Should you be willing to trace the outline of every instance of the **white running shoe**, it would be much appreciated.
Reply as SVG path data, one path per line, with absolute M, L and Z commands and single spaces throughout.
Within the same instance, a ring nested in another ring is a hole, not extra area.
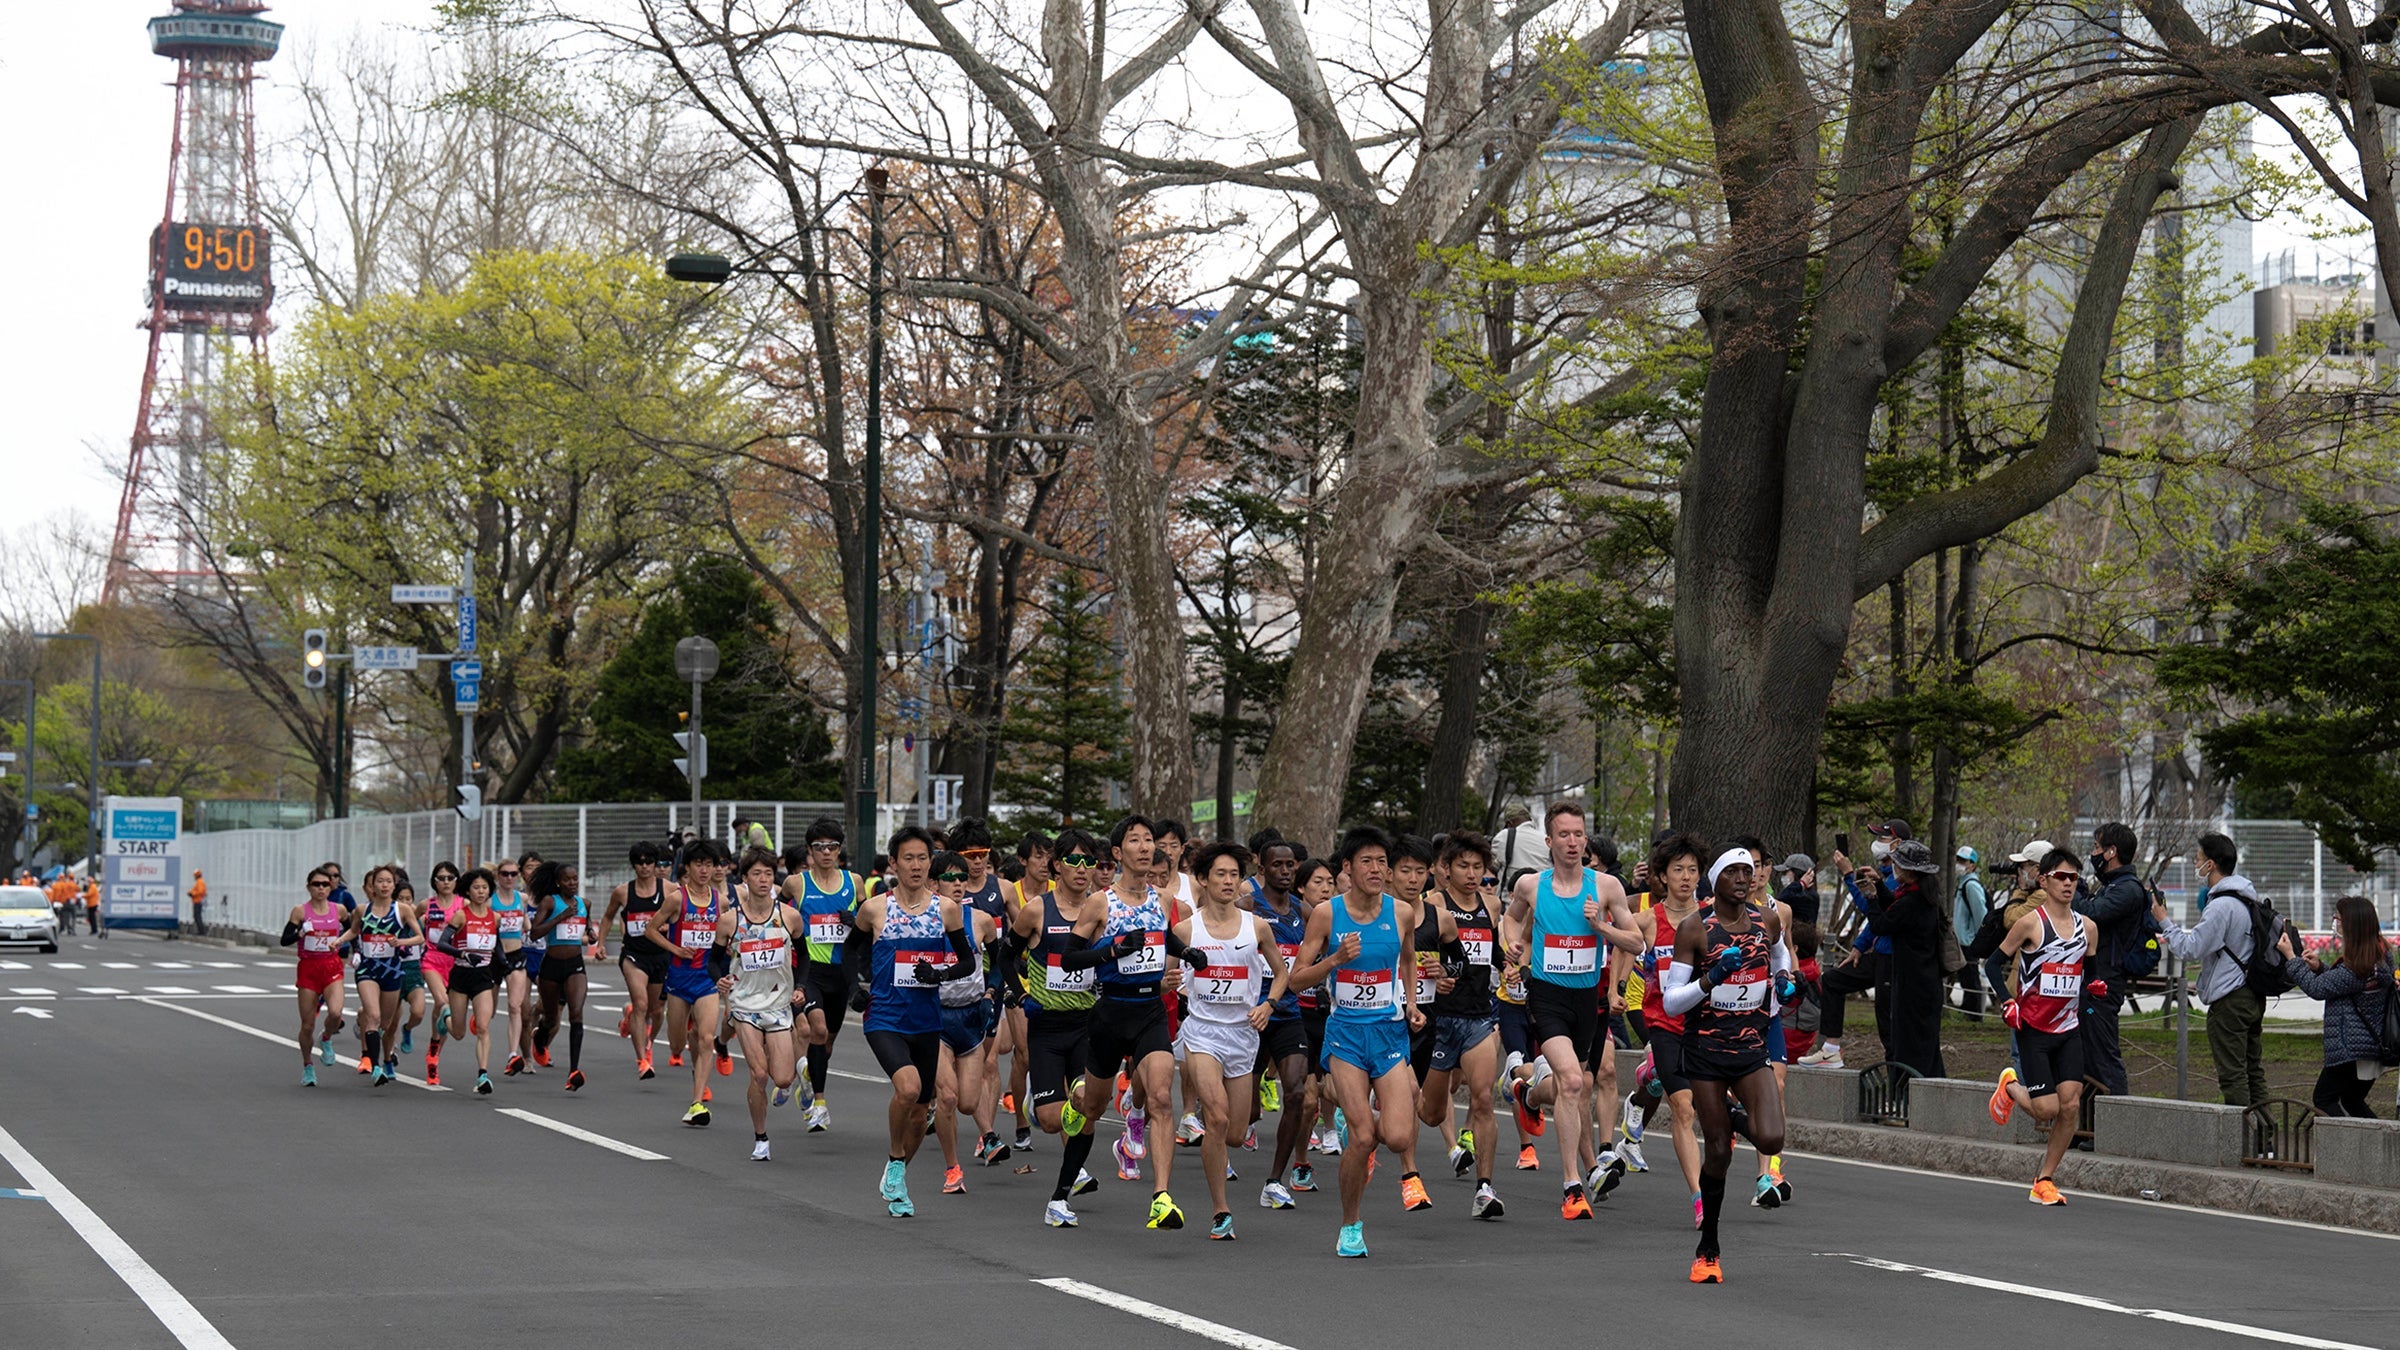
M 823 1101 L 815 1101 L 807 1109 L 806 1122 L 809 1132 L 824 1132 L 829 1129 L 831 1120 L 829 1108 Z
M 1631 1171 L 1645 1173 L 1649 1170 L 1640 1143 L 1632 1140 L 1622 1140 L 1615 1151 Z
M 751 1161 L 770 1161 L 770 1149 L 768 1140 L 761 1139 L 754 1142 L 754 1146 L 750 1155 Z
M 1178 1145 L 1187 1147 L 1197 1145 L 1205 1135 L 1205 1127 L 1195 1113 L 1188 1113 L 1181 1118 L 1175 1133 L 1175 1140 Z
M 1839 1069 L 1844 1067 L 1843 1054 L 1838 1043 L 1826 1042 L 1797 1061 L 1800 1065 Z
M 781 1108 L 788 1105 L 794 1097 L 794 1090 L 792 1086 L 786 1085 L 777 1085 L 771 1094 L 770 1105 L 774 1108 Z
M 1260 1208 L 1287 1210 L 1296 1208 L 1296 1203 L 1291 1192 L 1278 1181 L 1270 1181 L 1262 1187 L 1259 1199 Z
M 1078 1225 L 1078 1217 L 1065 1201 L 1053 1200 L 1047 1202 L 1043 1219 L 1046 1225 L 1055 1228 L 1070 1228 Z

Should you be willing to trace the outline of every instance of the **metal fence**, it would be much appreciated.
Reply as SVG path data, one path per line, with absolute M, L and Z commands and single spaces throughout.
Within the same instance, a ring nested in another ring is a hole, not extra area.
M 2307 823 L 2287 820 L 2227 820 L 2195 828 L 2180 840 L 2142 840 L 2146 854 L 2169 844 L 2177 849 L 2156 879 L 2178 921 L 2192 922 L 2199 891 L 2191 862 L 2198 833 L 2221 832 L 2233 840 L 2240 852 L 2240 870 L 2279 910 L 2309 931 L 2331 931 L 2335 900 L 2354 893 L 2370 898 L 2387 927 L 2400 919 L 2400 856 L 2387 851 L 2377 854 L 2375 872 L 2358 873 L 2326 849 Z M 2078 822 L 2076 839 L 2055 841 L 2082 850 L 2088 847 L 2093 822 Z
M 338 862 L 352 882 L 379 862 L 401 864 L 423 895 L 434 863 L 445 859 L 462 866 L 534 851 L 549 859 L 575 862 L 584 894 L 598 898 L 631 876 L 626 856 L 635 841 L 658 841 L 693 821 L 690 803 L 615 803 L 611 804 L 487 806 L 478 822 L 467 822 L 449 810 L 321 821 L 301 828 L 232 830 L 185 836 L 184 866 L 204 873 L 209 881 L 211 920 L 264 934 L 278 932 L 291 907 L 303 898 L 307 870 L 328 861 Z M 736 817 L 765 823 L 780 848 L 794 842 L 819 817 L 845 818 L 841 804 L 821 802 L 705 802 L 699 824 L 703 834 L 730 843 Z M 884 807 L 877 835 L 886 838 L 909 807 Z M 864 853 L 853 843 L 854 859 Z

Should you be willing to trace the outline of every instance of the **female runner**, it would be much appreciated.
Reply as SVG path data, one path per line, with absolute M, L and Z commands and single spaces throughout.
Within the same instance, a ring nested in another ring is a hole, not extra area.
M 438 946 L 456 958 L 448 985 L 449 999 L 447 1026 L 452 1040 L 475 1037 L 478 1073 L 474 1092 L 489 1096 L 493 1090 L 489 1073 L 490 1035 L 496 995 L 505 969 L 500 913 L 492 907 L 493 873 L 477 867 L 462 876 L 464 902 L 452 910 Z M 428 1084 L 439 1084 L 438 1059 L 440 1044 L 438 1037 L 428 1050 Z
M 291 910 L 281 937 L 282 945 L 300 947 L 296 982 L 301 1023 L 298 1039 L 303 1065 L 303 1086 L 316 1087 L 316 1064 L 311 1062 L 312 1049 L 326 1066 L 335 1062 L 329 1039 L 341 1029 L 344 964 L 339 952 L 353 934 L 353 926 L 344 910 L 329 899 L 333 884 L 331 876 L 320 867 L 307 875 L 308 900 Z M 326 1016 L 321 1039 L 316 1025 L 320 1007 Z
M 586 1081 L 580 1070 L 580 1056 L 584 1035 L 584 1013 L 588 983 L 584 953 L 590 929 L 588 905 L 578 893 L 579 875 L 571 864 L 544 861 L 535 868 L 529 883 L 530 894 L 538 898 L 538 915 L 531 927 L 532 937 L 547 941 L 538 971 L 540 1011 L 535 1040 L 538 1061 L 548 1063 L 548 1048 L 555 1035 L 563 1002 L 569 1019 L 570 1071 L 564 1087 L 569 1091 L 579 1091 Z

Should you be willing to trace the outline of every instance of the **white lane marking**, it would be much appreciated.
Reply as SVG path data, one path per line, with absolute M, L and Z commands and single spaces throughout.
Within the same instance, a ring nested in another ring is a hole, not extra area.
M 173 962 L 155 962 L 151 965 L 156 969 L 167 969 L 178 970 L 190 968 L 189 963 Z
M 1922 1276 L 1934 1280 L 2030 1297 L 2094 1310 L 2171 1323 L 2280 1344 L 2323 1350 L 2376 1350 L 2369 1346 L 2181 1313 L 2171 1310 L 2130 1307 L 2082 1294 L 1958 1273 L 1849 1253 L 1817 1253 L 1869 1268 Z
M 126 993 L 125 989 L 114 987 L 82 987 L 79 991 L 86 994 L 103 995 L 120 995 Z
M 82 963 L 70 962 L 54 962 L 49 964 L 48 969 L 65 970 L 80 970 L 85 968 Z
M 252 964 L 261 968 L 272 969 L 286 969 L 292 964 L 287 961 L 259 961 Z
M 2400 1234 L 2263 1215 L 2062 1188 L 2062 1192 L 2077 1198 L 2125 1204 L 2156 1210 L 2163 1209 L 2207 1217 L 2238 1220 L 2350 1236 L 2400 1241 Z M 1867 1160 L 1787 1149 L 1781 1156 L 1862 1168 L 1998 1187 L 2022 1191 L 2027 1183 L 2017 1180 L 1971 1176 Z M 1748 1149 L 1747 1144 L 1737 1144 L 1738 1149 Z
M 129 962 L 102 962 L 102 967 L 107 969 L 124 970 L 138 969 L 137 963 Z
M 164 995 L 190 995 L 199 992 L 193 989 L 177 986 L 153 986 L 147 988 L 145 992 L 149 994 Z
M 11 993 L 16 996 L 30 998 L 50 998 L 55 997 L 55 991 L 46 988 L 36 987 L 17 987 L 11 989 Z
M 130 1288 L 186 1350 L 234 1350 L 231 1344 L 197 1309 L 17 1141 L 4 1127 L 0 1127 L 0 1154 L 27 1181 Z
M 240 994 L 262 994 L 270 991 L 253 986 L 239 985 L 218 985 L 211 988 L 218 992 Z
M 1249 1350 L 1294 1350 L 1290 1346 L 1231 1327 L 1073 1279 L 1051 1278 L 1032 1280 L 1036 1284 L 1160 1323 L 1167 1326 L 1226 1345 Z
M 153 998 L 132 995 L 127 1000 L 171 1010 L 241 1032 L 288 1049 L 297 1050 L 296 1037 L 281 1035 L 206 1012 Z M 395 1080 L 407 1085 L 432 1092 L 450 1092 L 447 1087 L 426 1083 L 423 1079 L 401 1074 Z M 355 1057 L 336 1055 L 338 1065 L 355 1070 L 358 1061 Z
M 499 1114 L 515 1118 L 640 1160 L 651 1161 L 669 1160 L 668 1156 L 650 1151 L 525 1110 L 514 1108 L 497 1108 Z
M 28 1015 L 40 1020 L 51 1020 L 52 1016 L 51 1012 L 44 1008 L 29 1006 L 22 1006 L 13 1009 L 12 1013 Z
M 239 968 L 240 963 L 236 962 L 212 961 L 198 963 L 212 968 L 227 969 Z
M 27 970 L 33 968 L 27 963 L 21 962 L 0 960 L 0 970 Z

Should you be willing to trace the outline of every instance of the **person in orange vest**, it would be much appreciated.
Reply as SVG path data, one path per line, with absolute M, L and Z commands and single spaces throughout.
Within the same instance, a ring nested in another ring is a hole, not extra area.
M 48 887 L 48 898 L 59 921 L 61 934 L 70 936 L 73 932 L 78 907 L 75 902 L 77 893 L 74 882 L 62 872 Z
M 206 932 L 204 913 L 208 890 L 203 874 L 196 869 L 193 875 L 193 884 L 187 893 L 192 905 L 194 936 L 205 936 Z
M 108 936 L 103 922 L 100 887 L 96 879 L 87 878 L 84 884 L 82 895 L 89 931 L 101 940 L 105 940 Z

